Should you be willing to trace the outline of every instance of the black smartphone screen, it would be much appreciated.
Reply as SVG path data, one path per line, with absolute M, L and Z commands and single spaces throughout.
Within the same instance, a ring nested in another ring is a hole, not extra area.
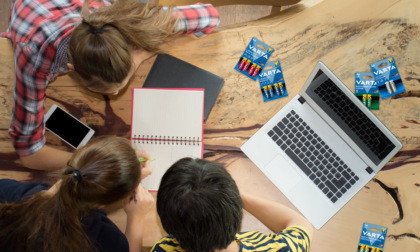
M 70 144 L 76 149 L 82 141 L 90 130 L 88 127 L 58 107 L 56 109 L 48 119 L 46 122 L 46 128 L 47 128 L 54 133 Z

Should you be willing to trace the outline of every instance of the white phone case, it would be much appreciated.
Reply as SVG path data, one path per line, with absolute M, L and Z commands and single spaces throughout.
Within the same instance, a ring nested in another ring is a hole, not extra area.
M 71 146 L 76 149 L 86 144 L 91 138 L 95 132 L 95 131 L 56 104 L 53 104 L 44 117 L 44 121 L 47 129 L 54 134 Z

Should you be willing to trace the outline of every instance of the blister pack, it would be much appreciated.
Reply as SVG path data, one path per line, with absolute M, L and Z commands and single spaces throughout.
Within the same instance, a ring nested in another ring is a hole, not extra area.
M 258 79 L 258 74 L 262 71 L 264 67 L 272 53 L 273 53 L 274 49 L 266 44 L 255 38 L 252 38 L 250 42 L 245 50 L 243 54 L 240 58 L 235 67 L 236 70 L 250 78 L 254 80 Z

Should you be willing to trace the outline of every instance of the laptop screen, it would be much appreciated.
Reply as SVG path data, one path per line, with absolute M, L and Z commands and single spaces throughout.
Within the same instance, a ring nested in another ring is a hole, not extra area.
M 315 76 L 314 80 L 309 86 L 306 93 L 325 113 L 329 115 L 334 122 L 346 133 L 365 154 L 369 157 L 374 164 L 378 165 L 395 147 L 395 146 L 388 138 L 365 114 L 352 100 L 348 98 L 346 94 L 323 72 L 319 71 Z

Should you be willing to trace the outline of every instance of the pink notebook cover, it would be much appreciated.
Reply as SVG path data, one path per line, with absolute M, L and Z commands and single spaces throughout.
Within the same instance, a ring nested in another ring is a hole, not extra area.
M 175 162 L 181 158 L 186 157 L 199 158 L 203 158 L 203 132 L 204 110 L 204 89 L 168 88 L 132 88 L 132 95 L 131 124 L 131 133 L 130 138 L 134 148 L 148 151 L 151 158 L 156 159 L 150 163 L 153 174 L 142 180 L 142 185 L 150 191 L 157 191 L 161 178 L 166 170 Z

